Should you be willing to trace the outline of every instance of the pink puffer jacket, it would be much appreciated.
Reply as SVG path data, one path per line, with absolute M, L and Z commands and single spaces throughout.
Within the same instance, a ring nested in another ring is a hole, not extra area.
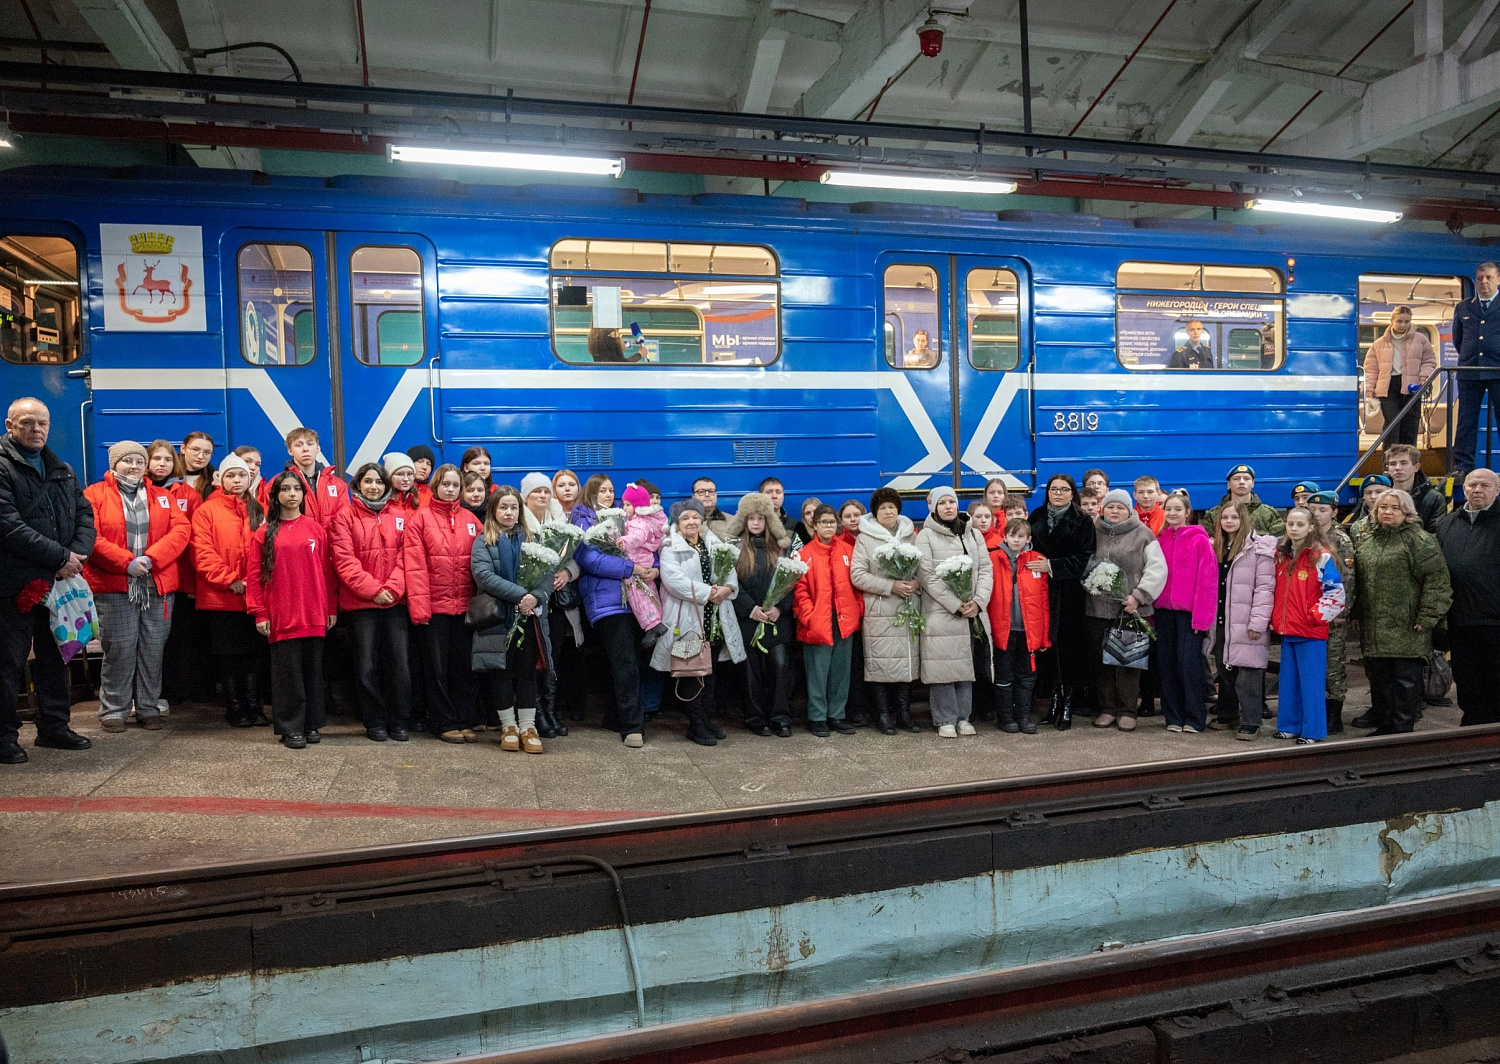
M 1217 585 L 1218 569 L 1212 544 L 1205 529 L 1197 525 L 1185 525 L 1180 527 L 1165 526 L 1157 538 L 1166 561 L 1168 573 L 1165 586 L 1154 604 L 1156 610 L 1175 610 L 1191 613 L 1193 631 L 1207 632 L 1212 628 L 1217 612 Z
M 1222 657 L 1229 666 L 1263 669 L 1267 667 L 1270 642 L 1269 629 L 1275 594 L 1275 554 L 1278 542 L 1277 537 L 1252 533 L 1241 552 L 1231 562 L 1226 586 L 1227 634 Z M 1251 640 L 1247 633 L 1252 630 L 1263 633 L 1258 640 Z

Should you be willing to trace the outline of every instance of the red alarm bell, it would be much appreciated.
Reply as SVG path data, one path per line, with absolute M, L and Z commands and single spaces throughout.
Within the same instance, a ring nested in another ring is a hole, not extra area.
M 919 28 L 918 33 L 921 55 L 928 57 L 935 57 L 939 55 L 942 49 L 944 37 L 944 30 L 934 16 L 929 16 L 925 23 Z

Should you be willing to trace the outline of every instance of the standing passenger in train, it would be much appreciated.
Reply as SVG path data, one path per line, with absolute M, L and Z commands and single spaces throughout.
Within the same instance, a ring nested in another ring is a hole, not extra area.
M 974 673 L 971 642 L 981 636 L 989 644 L 987 605 L 993 588 L 993 574 L 984 540 L 969 527 L 968 515 L 959 512 L 957 496 L 951 487 L 943 486 L 930 490 L 927 501 L 930 512 L 915 543 L 922 556 L 918 577 L 924 593 L 923 611 L 926 627 L 921 637 L 921 677 L 929 689 L 930 711 L 940 737 L 975 734 L 971 716 Z M 972 563 L 972 598 L 960 601 L 936 570 L 942 562 L 965 555 Z
M 1096 537 L 1093 519 L 1085 514 L 1078 503 L 1076 486 L 1070 475 L 1059 473 L 1048 478 L 1044 504 L 1031 513 L 1032 545 L 1044 558 L 1027 562 L 1027 570 L 1049 574 L 1050 648 L 1038 657 L 1036 684 L 1047 704 L 1042 710 L 1041 723 L 1051 722 L 1059 730 L 1070 729 L 1074 710 L 1081 711 L 1091 703 L 1089 692 L 1095 682 L 1086 623 L 1086 596 L 1080 583 L 1094 552 Z
M 466 474 L 470 472 L 478 473 L 484 480 L 487 494 L 495 491 L 495 484 L 492 476 L 491 461 L 491 455 L 485 447 L 476 445 L 465 450 L 460 461 L 460 470 Z
M 827 737 L 830 730 L 853 735 L 857 729 L 844 718 L 850 681 L 853 642 L 860 626 L 863 605 L 850 580 L 852 553 L 847 543 L 838 539 L 839 523 L 833 507 L 820 504 L 811 515 L 813 540 L 805 545 L 799 559 L 809 566 L 807 573 L 793 586 L 798 639 L 802 642 L 808 689 L 808 727 L 813 736 Z
M 1209 725 L 1217 730 L 1237 730 L 1236 739 L 1254 741 L 1265 714 L 1264 677 L 1269 660 L 1270 628 L 1276 589 L 1276 537 L 1255 532 L 1246 508 L 1238 503 L 1221 507 L 1213 537 L 1218 573 L 1218 606 L 1213 637 L 1213 657 L 1218 670 L 1218 696 L 1215 721 Z
M 1438 540 L 1422 528 L 1421 519 L 1408 493 L 1392 487 L 1377 499 L 1372 530 L 1356 547 L 1357 619 L 1363 659 L 1370 684 L 1371 710 L 1353 722 L 1356 727 L 1374 727 L 1376 735 L 1412 732 L 1423 705 L 1423 670 L 1432 648 L 1432 631 L 1446 615 L 1453 600 L 1449 572 Z
M 1391 478 L 1391 487 L 1404 491 L 1411 497 L 1424 530 L 1430 533 L 1435 531 L 1438 520 L 1445 515 L 1448 509 L 1447 500 L 1439 489 L 1420 470 L 1421 453 L 1416 447 L 1404 444 L 1387 446 L 1384 456 L 1385 474 Z
M 97 537 L 83 573 L 95 595 L 104 652 L 101 674 L 99 718 L 104 731 L 124 731 L 133 702 L 138 723 L 147 730 L 160 729 L 161 660 L 171 622 L 170 597 L 178 582 L 178 562 L 192 534 L 187 520 L 166 491 L 144 482 L 147 462 L 146 450 L 134 441 L 119 441 L 109 448 L 110 472 L 84 492 L 93 509 Z
M 1464 482 L 1465 506 L 1440 521 L 1437 534 L 1450 574 L 1454 598 L 1447 619 L 1453 673 L 1463 726 L 1500 723 L 1500 564 L 1500 508 L 1494 504 L 1500 493 L 1500 480 L 1491 469 L 1472 470 Z
M 998 551 L 991 551 L 995 585 L 988 607 L 993 647 L 993 665 L 999 726 L 1006 733 L 1036 734 L 1038 725 L 1033 698 L 1036 653 L 1048 646 L 1050 623 L 1048 577 L 1045 569 L 1030 569 L 1031 562 L 1045 562 L 1043 556 L 1031 549 L 1032 530 L 1028 520 L 1013 517 L 1005 524 Z
M 760 493 L 748 493 L 739 499 L 737 514 L 727 525 L 726 538 L 738 545 L 739 554 L 736 560 L 737 592 L 733 601 L 745 652 L 746 693 L 742 709 L 747 730 L 761 736 L 791 736 L 789 703 L 794 677 L 788 650 L 796 635 L 795 595 L 792 591 L 772 607 L 763 606 L 777 562 L 790 547 L 791 537 L 781 524 L 768 497 Z M 755 632 L 761 623 L 767 623 L 760 640 L 761 649 L 751 644 Z
M 406 515 L 391 506 L 391 482 L 382 467 L 372 462 L 359 467 L 354 477 L 355 496 L 334 518 L 330 530 L 331 555 L 338 578 L 339 612 L 345 617 L 352 642 L 360 714 L 370 741 L 408 740 L 411 698 L 408 650 L 409 615 L 405 606 L 405 573 L 401 559 Z
M 413 461 L 416 487 L 419 497 L 419 505 L 426 505 L 431 499 L 434 485 L 430 481 L 435 470 L 436 456 L 430 447 L 420 443 L 407 449 L 407 455 Z
M 191 543 L 181 557 L 178 583 L 172 604 L 172 621 L 163 658 L 163 701 L 209 703 L 215 699 L 215 685 L 205 623 L 196 613 L 196 574 Z M 211 461 L 216 444 L 206 432 L 194 431 L 185 435 L 177 465 L 178 473 L 168 489 L 180 511 L 188 522 L 213 489 L 216 470 Z
M 1122 615 L 1141 618 L 1149 623 L 1155 602 L 1167 582 L 1167 569 L 1161 546 L 1133 510 L 1129 493 L 1115 488 L 1106 496 L 1100 517 L 1095 520 L 1094 562 L 1109 562 L 1118 567 L 1123 578 L 1124 601 L 1096 593 L 1087 596 L 1086 607 L 1090 654 L 1094 662 L 1099 692 L 1099 713 L 1094 722 L 1096 727 L 1108 727 L 1117 722 L 1121 731 L 1135 730 L 1140 670 L 1102 663 L 1105 640 Z
M 259 687 L 260 658 L 266 646 L 246 608 L 247 559 L 253 531 L 264 523 L 264 514 L 250 487 L 250 469 L 243 459 L 233 454 L 225 458 L 220 470 L 220 488 L 195 513 L 191 521 L 197 584 L 197 607 L 205 621 L 212 657 L 225 694 L 227 724 L 233 728 L 267 724 Z
M 551 573 L 532 589 L 518 583 L 523 544 L 533 539 L 522 519 L 522 497 L 516 489 L 505 484 L 490 493 L 482 535 L 475 539 L 470 562 L 476 591 L 494 597 L 498 609 L 494 624 L 473 633 L 471 664 L 477 677 L 486 717 L 500 722 L 502 751 L 541 754 L 545 751 L 537 730 L 537 672 L 552 669 L 546 614 L 551 584 Z M 519 639 L 513 626 L 519 621 Z
M 896 580 L 887 575 L 877 557 L 878 550 L 895 542 L 915 547 L 915 534 L 910 519 L 901 515 L 901 495 L 891 488 L 880 488 L 871 496 L 871 512 L 860 519 L 860 531 L 851 560 L 851 583 L 863 593 L 862 639 L 865 657 L 865 679 L 869 682 L 875 713 L 875 728 L 885 735 L 895 735 L 898 726 L 913 734 L 922 731 L 910 716 L 910 684 L 918 678 L 920 663 L 920 635 L 897 619 L 902 607 L 920 593 L 919 579 Z M 919 610 L 921 602 L 909 603 Z
M 474 541 L 481 535 L 482 520 L 463 508 L 459 500 L 462 475 L 455 465 L 446 464 L 433 471 L 431 501 L 409 519 L 402 541 L 402 557 L 414 643 L 420 645 L 430 731 L 448 743 L 475 742 L 474 695 L 471 666 L 472 638 L 464 617 L 475 589 L 470 566 Z
M 1344 729 L 1342 714 L 1347 692 L 1347 640 L 1349 621 L 1356 611 L 1355 551 L 1352 540 L 1344 527 L 1335 522 L 1339 498 L 1335 492 L 1316 491 L 1307 497 L 1306 507 L 1312 515 L 1317 529 L 1336 549 L 1336 557 L 1346 590 L 1345 612 L 1331 622 L 1327 653 L 1328 657 L 1327 676 L 1325 685 L 1327 730 L 1329 735 L 1342 733 Z
M 1207 340 L 1203 323 L 1196 319 L 1189 319 L 1185 324 L 1186 340 L 1183 345 L 1176 349 L 1169 363 L 1170 369 L 1214 369 L 1214 359 Z
M 1481 406 L 1487 396 L 1490 409 L 1500 408 L 1500 300 L 1496 297 L 1500 284 L 1500 266 L 1489 260 L 1480 264 L 1475 271 L 1475 295 L 1458 303 L 1454 310 L 1451 341 L 1458 354 L 1458 366 L 1470 368 L 1468 372 L 1457 375 L 1458 408 L 1452 455 L 1455 476 L 1462 478 L 1476 467 L 1476 453 Z
M 1155 625 L 1157 632 L 1157 679 L 1168 730 L 1200 735 L 1207 727 L 1204 693 L 1207 687 L 1205 641 L 1212 631 L 1218 604 L 1218 569 L 1209 535 L 1201 526 L 1192 524 L 1192 502 L 1185 491 L 1174 491 L 1161 506 L 1166 522 L 1158 539 L 1167 567 L 1167 581 L 1155 605 Z
M 1378 398 L 1383 420 L 1386 426 L 1396 425 L 1395 431 L 1386 437 L 1387 449 L 1391 444 L 1416 445 L 1421 417 L 1421 401 L 1413 403 L 1409 412 L 1402 416 L 1402 410 L 1438 368 L 1438 359 L 1424 330 L 1412 328 L 1412 310 L 1405 306 L 1397 306 L 1392 312 L 1389 327 L 1374 342 L 1366 354 L 1364 365 L 1366 393 Z
M 1226 493 L 1219 504 L 1204 515 L 1200 523 L 1209 530 L 1217 527 L 1218 513 L 1224 506 L 1232 502 L 1244 505 L 1250 513 L 1253 527 L 1261 533 L 1280 536 L 1284 530 L 1284 524 L 1276 510 L 1262 502 L 1254 492 L 1255 472 L 1251 466 L 1241 463 L 1232 467 L 1226 475 Z
M 1329 624 L 1344 611 L 1345 592 L 1333 545 L 1319 533 L 1309 510 L 1294 507 L 1286 517 L 1286 536 L 1277 552 L 1276 587 L 1272 628 L 1283 637 L 1276 738 L 1297 740 L 1298 744 L 1309 744 L 1326 739 L 1325 681 Z
M 319 436 L 312 428 L 298 427 L 287 433 L 286 442 L 289 459 L 284 471 L 292 473 L 300 480 L 304 493 L 304 513 L 315 520 L 327 530 L 337 513 L 349 505 L 349 487 L 332 468 L 319 462 Z M 263 498 L 262 503 L 269 514 L 270 508 Z
M 285 747 L 298 750 L 319 742 L 324 719 L 323 646 L 326 633 L 336 623 L 336 587 L 326 533 L 321 523 L 304 512 L 305 494 L 303 477 L 288 469 L 271 479 L 267 493 L 275 509 L 267 511 L 266 523 L 254 532 L 247 557 L 246 602 L 258 631 L 270 641 L 273 715 L 276 733 Z

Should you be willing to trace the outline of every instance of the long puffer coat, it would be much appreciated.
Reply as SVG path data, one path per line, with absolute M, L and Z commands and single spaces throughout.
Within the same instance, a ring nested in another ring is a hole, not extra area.
M 1226 630 L 1222 656 L 1228 666 L 1263 669 L 1267 667 L 1271 640 L 1269 632 L 1275 596 L 1277 539 L 1273 536 L 1257 534 L 1252 529 L 1239 553 L 1231 561 L 1225 590 Z M 1259 639 L 1251 640 L 1248 635 L 1251 630 L 1262 633 Z M 1214 641 L 1219 640 L 1219 627 L 1216 623 L 1214 630 Z
M 402 544 L 402 557 L 411 622 L 419 625 L 429 623 L 433 615 L 463 615 L 474 592 L 470 562 L 474 540 L 482 533 L 482 522 L 455 501 L 449 502 L 435 498 L 408 518 Z
M 661 672 L 671 673 L 671 647 L 675 637 L 692 633 L 706 636 L 703 630 L 703 614 L 709 598 L 710 587 L 703 579 L 699 553 L 674 529 L 663 544 L 661 555 L 661 580 L 664 620 L 671 634 L 658 639 L 652 652 L 651 667 Z M 747 658 L 732 596 L 717 606 L 725 643 L 718 659 L 740 663 Z M 703 527 L 699 537 L 707 549 L 721 541 L 711 531 Z M 731 570 L 726 585 L 738 591 L 738 576 Z
M 1087 596 L 1080 583 L 1095 550 L 1096 534 L 1092 520 L 1074 505 L 1060 513 L 1054 525 L 1049 519 L 1048 506 L 1042 505 L 1030 514 L 1033 548 L 1047 558 L 1051 567 L 1049 586 L 1050 608 L 1050 642 L 1057 656 L 1061 684 L 1092 684 L 1093 669 L 1084 621 Z
M 1417 523 L 1409 521 L 1393 528 L 1373 523 L 1368 534 L 1356 545 L 1357 615 L 1360 622 L 1361 647 L 1365 657 L 1402 658 L 1426 658 L 1431 648 L 1431 631 L 1446 614 L 1452 602 L 1452 590 L 1447 565 L 1438 542 Z M 1422 625 L 1423 631 L 1413 631 L 1413 625 Z
M 904 627 L 895 627 L 896 615 L 906 600 L 892 594 L 893 580 L 885 576 L 875 556 L 880 548 L 894 541 L 915 545 L 915 535 L 911 519 L 900 515 L 895 533 L 886 530 L 870 513 L 861 517 L 851 565 L 851 580 L 855 588 L 863 593 L 864 603 L 863 634 L 865 658 L 865 680 L 876 683 L 906 683 L 918 678 L 920 658 L 920 639 Z M 915 597 L 920 606 L 920 590 Z
M 923 610 L 926 628 L 921 637 L 921 679 L 927 685 L 974 681 L 971 621 L 958 613 L 962 603 L 936 574 L 936 566 L 948 558 L 966 554 L 974 564 L 974 600 L 980 607 L 978 617 L 983 627 L 986 644 L 991 639 L 987 607 L 993 585 L 993 574 L 988 552 L 981 535 L 968 526 L 967 515 L 960 514 L 957 522 L 962 533 L 956 534 L 930 514 L 917 538 L 916 545 L 923 555 L 918 579 L 924 592 Z

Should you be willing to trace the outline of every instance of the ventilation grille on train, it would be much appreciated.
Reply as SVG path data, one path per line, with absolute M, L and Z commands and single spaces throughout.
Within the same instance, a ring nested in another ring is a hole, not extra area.
M 566 465 L 571 468 L 589 468 L 610 467 L 614 465 L 614 444 L 610 442 L 580 442 L 566 444 Z
M 773 440 L 752 440 L 748 441 L 736 441 L 733 445 L 735 464 L 748 465 L 758 465 L 775 464 L 777 460 L 777 442 Z

